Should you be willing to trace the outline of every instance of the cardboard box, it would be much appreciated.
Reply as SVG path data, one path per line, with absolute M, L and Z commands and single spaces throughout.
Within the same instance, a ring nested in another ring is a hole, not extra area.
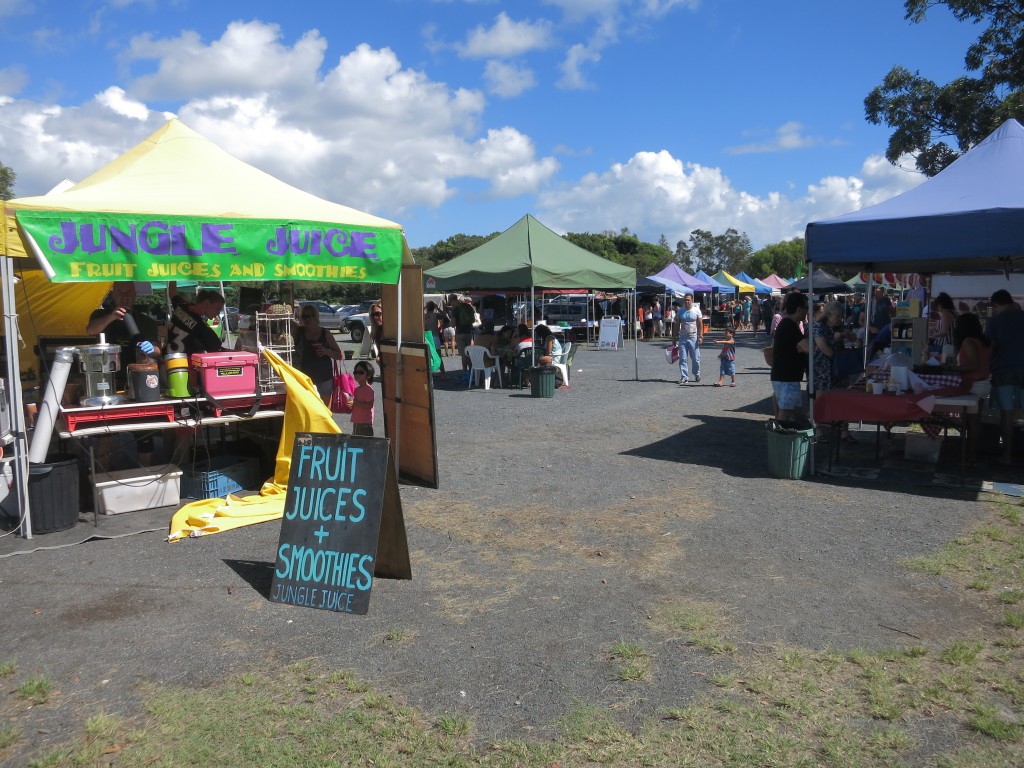
M 104 515 L 112 515 L 167 506 L 176 506 L 180 504 L 180 485 L 181 471 L 175 464 L 153 467 L 146 467 L 97 474 L 94 480 L 98 498 L 98 513 Z
M 229 396 L 254 394 L 257 390 L 257 370 L 259 357 L 255 352 L 229 350 L 218 352 L 196 353 L 190 357 L 191 367 L 197 371 L 202 392 L 215 398 Z
M 937 464 L 943 441 L 942 437 L 932 438 L 922 433 L 906 433 L 904 456 L 906 460 Z

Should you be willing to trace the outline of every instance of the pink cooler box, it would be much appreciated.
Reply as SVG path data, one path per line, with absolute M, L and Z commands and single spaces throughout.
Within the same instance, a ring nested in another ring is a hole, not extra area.
M 195 353 L 190 358 L 191 366 L 197 373 L 202 391 L 213 398 L 255 394 L 256 390 L 258 355 L 252 352 L 227 350 L 219 352 Z

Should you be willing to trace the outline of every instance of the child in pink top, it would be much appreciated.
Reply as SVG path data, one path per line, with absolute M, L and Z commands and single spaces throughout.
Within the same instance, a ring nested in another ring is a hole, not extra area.
M 374 407 L 375 393 L 371 385 L 374 379 L 374 369 L 370 364 L 364 361 L 360 361 L 354 367 L 353 372 L 357 385 L 352 397 L 353 398 L 351 418 L 353 435 L 373 437 Z

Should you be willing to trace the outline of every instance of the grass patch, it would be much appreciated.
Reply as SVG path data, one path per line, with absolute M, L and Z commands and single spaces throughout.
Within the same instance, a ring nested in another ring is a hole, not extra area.
M 21 737 L 22 731 L 20 727 L 16 725 L 4 725 L 0 727 L 0 751 L 16 743 Z
M 642 682 L 650 679 L 652 662 L 650 655 L 641 643 L 629 642 L 620 640 L 613 645 L 611 651 L 612 657 L 622 662 L 619 667 L 617 673 L 618 679 L 623 681 Z
M 601 679 L 602 706 L 581 700 L 554 723 L 540 724 L 558 729 L 553 738 L 499 741 L 476 732 L 476 723 L 464 712 L 424 713 L 405 706 L 348 670 L 322 669 L 322 661 L 241 672 L 200 690 L 151 684 L 141 690 L 146 712 L 135 720 L 100 714 L 90 717 L 77 741 L 30 760 L 11 757 L 24 739 L 14 716 L 0 719 L 0 762 L 41 766 L 113 765 L 117 767 L 198 765 L 209 766 L 272 765 L 283 768 L 317 765 L 390 766 L 397 768 L 449 767 L 662 766 L 823 766 L 983 768 L 1024 764 L 1024 614 L 1014 610 L 1024 593 L 1024 541 L 1018 508 L 1003 506 L 978 528 L 920 562 L 944 576 L 987 612 L 971 639 L 950 639 L 940 646 L 924 640 L 904 647 L 819 650 L 797 647 L 736 647 L 722 609 L 714 604 L 674 599 L 649 609 L 652 634 L 618 641 L 604 652 L 617 667 L 619 681 L 649 681 L 654 647 L 661 666 L 666 645 L 694 663 L 682 673 L 698 676 L 707 683 L 694 700 L 681 700 L 645 719 L 636 714 L 637 687 Z M 404 631 L 393 629 L 377 637 L 388 643 L 408 642 Z M 716 643 L 732 649 L 728 661 L 705 656 Z M 22 696 L 27 680 L 19 687 L 8 685 L 11 700 Z
M 47 702 L 52 692 L 52 684 L 50 680 L 43 675 L 36 674 L 31 676 L 18 687 L 17 693 L 20 698 L 27 701 L 33 705 L 40 705 Z
M 654 629 L 673 638 L 683 639 L 688 643 L 715 655 L 734 655 L 737 650 L 737 644 L 723 634 L 728 625 L 720 614 L 720 609 L 715 604 L 684 600 L 677 600 L 667 602 L 658 607 L 652 616 L 651 624 Z
M 17 669 L 16 663 L 12 661 L 8 661 L 0 663 L 0 679 L 5 679 L 13 676 Z

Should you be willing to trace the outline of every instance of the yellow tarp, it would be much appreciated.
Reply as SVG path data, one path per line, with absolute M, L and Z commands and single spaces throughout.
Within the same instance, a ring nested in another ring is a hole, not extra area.
M 281 437 L 276 458 L 274 477 L 265 483 L 258 496 L 241 497 L 230 494 L 226 499 L 207 499 L 194 502 L 179 509 L 172 518 L 167 541 L 174 542 L 187 537 L 196 537 L 281 518 L 283 514 L 295 434 L 299 432 L 307 432 L 337 434 L 341 432 L 330 410 L 324 405 L 310 379 L 269 350 L 262 350 L 264 355 L 285 383 L 287 395 Z
M 84 336 L 89 316 L 99 306 L 109 290 L 111 283 L 53 284 L 40 270 L 26 270 L 18 274 L 19 282 L 15 289 L 18 326 L 23 344 L 21 348 L 20 369 L 25 374 L 31 369 L 35 371 L 35 377 L 22 377 L 27 387 L 39 381 L 38 361 L 34 351 L 38 336 Z

